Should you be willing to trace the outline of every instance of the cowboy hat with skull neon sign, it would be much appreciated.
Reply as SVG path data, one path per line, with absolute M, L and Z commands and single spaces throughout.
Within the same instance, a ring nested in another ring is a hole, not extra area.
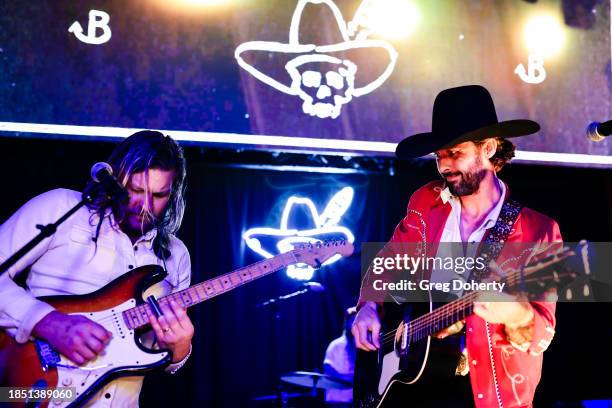
M 239 65 L 257 79 L 286 94 L 297 96 L 302 99 L 302 108 L 304 113 L 320 118 L 336 118 L 340 115 L 342 106 L 351 101 L 353 97 L 359 97 L 371 92 L 383 84 L 393 71 L 397 58 L 397 51 L 388 43 L 381 40 L 364 39 L 357 35 L 351 40 L 346 24 L 338 7 L 330 0 L 300 0 L 295 9 L 290 26 L 288 43 L 261 41 L 251 41 L 239 45 L 235 51 L 235 56 Z M 315 6 L 329 9 L 334 20 L 331 26 L 337 29 L 338 41 L 332 41 L 328 44 L 316 44 L 309 42 L 304 37 L 308 31 L 303 29 L 302 13 L 307 6 Z M 363 83 L 358 65 L 352 57 L 358 54 L 369 53 L 382 51 L 386 58 L 380 72 Z M 289 76 L 286 82 L 274 77 L 263 69 L 257 67 L 257 55 L 273 55 L 281 60 L 288 59 L 283 65 Z M 246 56 L 252 54 L 248 63 Z

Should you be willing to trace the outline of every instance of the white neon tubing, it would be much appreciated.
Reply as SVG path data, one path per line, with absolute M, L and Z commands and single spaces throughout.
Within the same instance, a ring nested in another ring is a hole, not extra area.
M 280 136 L 254 135 L 214 132 L 194 132 L 157 129 L 162 132 L 170 135 L 177 140 L 182 141 L 228 145 L 240 144 L 245 145 L 263 145 L 273 147 L 303 148 L 333 150 L 339 152 L 350 152 L 395 153 L 396 143 L 352 140 Z M 124 138 L 142 129 L 113 127 L 60 125 L 11 122 L 0 122 L 0 132 L 18 132 L 67 135 L 86 137 L 103 137 Z M 612 165 L 612 156 L 565 153 L 537 152 L 533 151 L 516 151 L 515 161 L 597 165 Z

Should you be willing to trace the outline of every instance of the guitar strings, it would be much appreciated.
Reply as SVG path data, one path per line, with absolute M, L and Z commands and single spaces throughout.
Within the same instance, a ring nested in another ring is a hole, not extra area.
M 417 324 L 411 325 L 411 332 L 421 330 L 433 322 L 439 321 L 443 323 L 450 317 L 459 312 L 464 313 L 472 307 L 473 298 L 477 296 L 478 292 L 469 292 L 471 293 L 458 300 L 451 302 L 436 310 L 425 318 L 421 317 L 414 320 Z M 524 283 L 534 282 L 535 278 L 524 279 L 524 275 L 519 272 L 516 272 L 508 277 L 507 281 L 510 286 L 514 286 L 519 280 Z M 417 329 L 412 329 L 414 327 Z
M 472 303 L 478 292 L 469 292 L 471 293 L 436 310 L 429 316 L 422 316 L 408 323 L 408 332 L 412 339 L 420 340 L 420 339 L 430 335 L 427 331 L 432 331 L 430 323 L 436 321 L 445 322 L 449 317 L 453 317 L 457 313 L 463 313 L 465 315 L 471 314 Z M 395 335 L 399 329 L 396 329 L 383 336 L 383 344 L 387 344 L 391 341 L 394 341 Z M 515 282 L 516 276 L 512 276 L 507 280 L 512 286 Z M 530 279 L 523 282 L 533 281 Z M 443 327 L 451 326 L 449 324 Z M 425 332 L 424 329 L 430 329 Z M 436 326 L 436 331 L 439 331 Z
M 412 338 L 416 333 L 417 340 L 426 337 L 423 335 L 432 329 L 432 323 L 438 322 L 441 323 L 447 319 L 454 316 L 456 313 L 461 312 L 465 313 L 473 307 L 473 303 L 479 293 L 471 292 L 466 295 L 452 302 L 448 303 L 426 315 L 416 318 L 408 323 L 408 333 Z M 521 274 L 522 271 L 518 271 L 509 275 L 506 281 L 512 286 L 520 280 L 527 282 Z M 394 342 L 398 329 L 394 329 L 383 336 L 383 345 Z
M 425 328 L 431 330 L 431 324 L 436 322 L 441 323 L 450 317 L 452 317 L 458 312 L 465 312 L 472 307 L 473 302 L 477 296 L 477 292 L 471 292 L 461 298 L 447 304 L 446 304 L 426 315 L 419 317 L 408 323 L 409 327 L 409 334 L 413 335 L 416 333 L 419 338 L 425 336 L 418 336 L 420 333 L 421 335 Z M 397 328 L 383 337 L 384 341 L 394 340 Z
M 463 312 L 471 307 L 471 305 L 476 297 L 476 292 L 471 292 L 471 293 L 455 301 L 449 303 L 423 316 L 421 316 L 413 320 L 408 323 L 408 330 L 411 337 L 415 334 L 418 336 L 425 329 L 429 329 L 432 323 L 437 322 L 441 323 L 448 318 L 453 316 L 458 312 Z M 387 343 L 390 341 L 394 341 L 396 333 L 398 329 L 396 329 L 383 336 L 383 343 Z
M 262 272 L 258 270 L 259 274 L 254 273 L 251 269 L 253 266 L 261 264 L 270 264 L 269 260 L 263 260 L 248 267 L 249 274 L 247 279 L 242 279 L 241 272 L 245 267 L 194 285 L 183 290 L 166 295 L 158 299 L 158 303 L 167 303 L 172 300 L 183 305 L 183 307 L 188 307 L 224 293 L 237 287 L 235 283 L 236 279 L 231 280 L 230 275 L 238 276 L 238 283 L 242 283 L 250 281 L 274 272 L 283 268 L 272 264 L 270 269 Z M 122 317 L 127 316 L 124 320 L 131 321 L 137 325 L 133 328 L 141 327 L 149 323 L 149 315 L 151 314 L 150 305 L 143 303 L 117 313 Z M 109 315 L 95 321 L 105 326 L 108 324 L 113 326 L 115 315 Z M 226 276 L 231 284 L 230 287 L 225 287 L 221 281 Z M 207 285 L 213 288 L 213 293 L 208 294 L 204 288 Z M 185 302 L 183 298 L 185 292 L 190 299 L 190 302 Z M 202 292 L 207 296 L 202 297 L 197 289 L 198 287 L 202 288 Z M 143 315 L 143 310 L 146 318 L 143 324 L 140 321 Z M 214 281 L 217 281 L 218 285 L 214 285 Z M 215 289 L 216 286 L 222 289 Z
M 448 318 L 453 317 L 455 313 L 463 313 L 464 317 L 472 313 L 473 301 L 469 296 L 477 292 L 471 292 L 467 295 L 447 304 L 426 315 L 419 317 L 408 323 L 409 326 L 408 331 L 411 338 L 416 332 L 418 339 L 424 338 L 424 334 L 430 335 L 423 329 L 431 330 L 430 323 L 438 320 L 442 323 L 446 322 Z M 504 280 L 508 283 L 510 287 L 515 285 L 519 281 L 526 284 L 537 280 L 534 278 L 524 278 L 530 275 L 545 267 L 555 264 L 571 256 L 575 253 L 565 246 L 558 252 L 539 260 L 537 264 L 533 265 L 529 265 L 519 270 L 509 273 Z M 396 329 L 383 336 L 383 345 L 394 340 L 395 336 L 398 329 Z M 557 278 L 565 274 L 557 274 Z M 529 271 L 531 267 L 536 269 Z M 546 279 L 540 278 L 540 282 Z M 554 279 L 552 276 L 547 279 Z M 447 324 L 445 327 L 451 326 Z

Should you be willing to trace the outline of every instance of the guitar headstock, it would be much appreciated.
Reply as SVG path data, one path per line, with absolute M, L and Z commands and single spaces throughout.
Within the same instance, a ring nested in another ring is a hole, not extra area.
M 289 252 L 294 256 L 297 262 L 307 264 L 314 268 L 319 268 L 324 263 L 335 256 L 339 256 L 346 257 L 352 255 L 354 248 L 353 244 L 345 240 L 328 240 L 314 243 L 306 243 L 295 245 L 295 249 Z
M 552 253 L 529 264 L 519 271 L 515 270 L 508 274 L 507 283 L 510 290 L 519 291 L 527 294 L 529 298 L 536 298 L 541 294 L 555 288 L 559 297 L 569 301 L 577 295 L 573 294 L 577 288 L 573 288 L 580 278 L 588 276 L 588 245 L 587 241 L 582 241 L 575 248 L 563 247 Z M 585 286 L 581 291 L 583 296 L 588 296 L 589 289 Z

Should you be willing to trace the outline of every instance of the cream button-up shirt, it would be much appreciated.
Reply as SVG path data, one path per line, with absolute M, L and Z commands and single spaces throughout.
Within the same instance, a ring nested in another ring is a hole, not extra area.
M 36 298 L 41 296 L 86 294 L 98 290 L 131 269 L 150 264 L 163 265 L 162 261 L 153 253 L 152 244 L 157 232 L 153 229 L 133 244 L 128 236 L 115 225 L 111 214 L 104 216 L 96 246 L 92 239 L 95 235 L 99 217 L 83 207 L 58 228 L 56 233 L 42 242 L 0 277 L 0 324 L 17 342 L 24 343 L 30 339 L 32 328 L 54 308 Z M 35 225 L 46 225 L 56 221 L 62 215 L 81 200 L 81 193 L 65 189 L 56 189 L 42 194 L 29 201 L 0 226 L 0 262 L 4 261 L 25 244 L 39 232 Z M 166 261 L 167 275 L 163 281 L 153 286 L 147 293 L 159 296 L 184 289 L 190 285 L 191 267 L 190 256 L 184 244 L 172 235 L 170 246 L 171 255 Z M 110 382 L 86 405 L 98 407 L 137 407 L 143 377 L 126 377 Z M 12 280 L 21 272 L 29 269 L 26 290 Z M 142 342 L 151 344 L 153 338 L 149 333 Z
M 441 191 L 440 196 L 443 202 L 451 204 L 451 211 L 447 219 L 440 240 L 440 244 L 435 258 L 443 259 L 449 257 L 455 259 L 458 257 L 475 257 L 479 245 L 487 231 L 495 225 L 500 214 L 503 206 L 506 193 L 506 186 L 502 181 L 496 178 L 501 193 L 499 201 L 495 205 L 489 212 L 481 223 L 470 235 L 467 240 L 465 254 L 463 250 L 462 239 L 460 230 L 461 218 L 461 202 L 459 198 L 452 195 L 449 190 L 448 187 Z M 450 282 L 454 279 L 459 279 L 466 280 L 469 276 L 457 274 L 453 269 L 434 269 L 432 272 L 432 282 Z M 453 295 L 461 296 L 462 291 L 451 291 Z

